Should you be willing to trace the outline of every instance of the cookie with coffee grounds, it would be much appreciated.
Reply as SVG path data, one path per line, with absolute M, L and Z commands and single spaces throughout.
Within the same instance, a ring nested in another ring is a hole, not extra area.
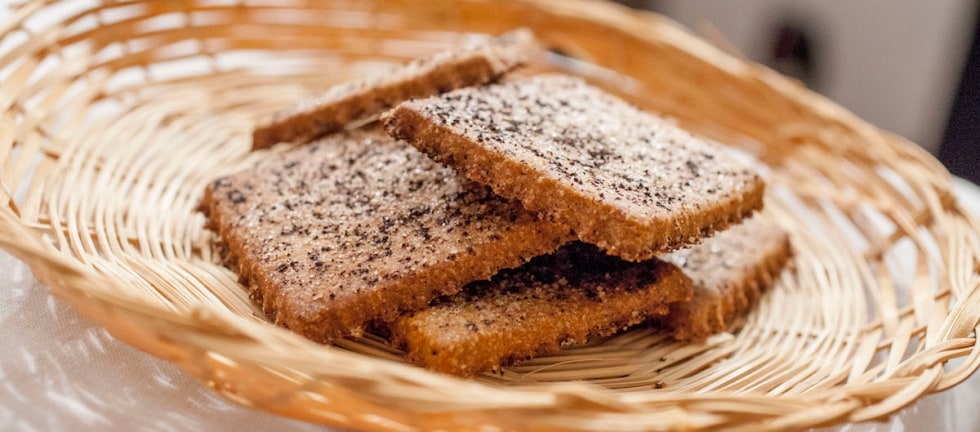
M 692 295 L 692 282 L 676 266 L 656 259 L 634 264 L 608 255 L 592 245 L 576 242 L 562 248 L 552 254 L 538 257 L 519 268 L 501 271 L 490 280 L 473 282 L 454 296 L 438 299 L 430 307 L 399 317 L 390 327 L 394 343 L 405 350 L 410 361 L 436 371 L 462 376 L 469 376 L 541 354 L 555 352 L 561 348 L 584 343 L 591 337 L 609 335 L 651 318 L 666 314 L 672 304 L 686 300 Z
M 792 256 L 792 248 L 787 234 L 774 224 L 759 218 L 753 218 L 741 224 L 707 239 L 700 245 L 672 253 L 661 258 L 678 266 L 694 281 L 695 289 L 691 301 L 674 305 L 664 322 L 677 340 L 695 340 L 705 338 L 716 332 L 729 330 L 754 307 L 762 293 L 770 288 Z
M 485 186 L 469 181 L 426 157 L 407 144 L 397 142 L 378 130 L 345 132 L 261 161 L 253 168 L 216 180 L 208 187 L 202 204 L 228 255 L 228 261 L 272 321 L 318 342 L 330 342 L 342 336 L 359 334 L 370 320 L 393 320 L 399 313 L 426 306 L 434 297 L 454 293 L 470 281 L 486 279 L 502 268 L 516 267 L 536 256 L 553 251 L 573 238 L 567 229 L 525 211 L 519 203 L 502 199 Z
M 414 61 L 390 72 L 336 85 L 321 94 L 301 101 L 292 107 L 277 113 L 269 120 L 256 127 L 253 132 L 253 150 L 265 148 L 281 142 L 307 143 L 325 135 L 343 130 L 348 125 L 377 114 L 403 101 L 432 95 L 463 87 L 488 83 L 496 79 L 506 72 L 530 61 L 539 49 L 531 31 L 521 29 Z
M 637 262 L 695 243 L 744 219 L 763 206 L 764 181 L 751 169 L 734 160 L 720 146 L 695 137 L 669 121 L 643 111 L 574 77 L 552 74 L 457 90 L 441 95 L 405 102 L 383 116 L 384 127 L 392 136 L 404 140 L 475 181 L 486 184 L 503 197 L 521 201 L 527 209 L 544 214 L 572 228 L 581 240 L 598 246 L 610 254 Z

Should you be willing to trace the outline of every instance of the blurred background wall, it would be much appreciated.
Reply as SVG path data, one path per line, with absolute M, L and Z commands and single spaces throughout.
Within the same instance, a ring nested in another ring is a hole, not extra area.
M 799 78 L 811 88 L 826 95 L 875 125 L 902 135 L 940 157 L 955 174 L 980 182 L 980 55 L 975 38 L 980 10 L 976 0 L 623 0 L 628 6 L 651 9 L 672 17 L 721 47 Z

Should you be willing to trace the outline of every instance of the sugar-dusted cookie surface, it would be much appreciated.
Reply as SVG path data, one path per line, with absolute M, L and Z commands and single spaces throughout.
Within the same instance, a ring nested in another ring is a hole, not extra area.
M 453 293 L 468 282 L 488 278 L 502 268 L 515 267 L 533 257 L 552 251 L 573 238 L 567 230 L 556 224 L 540 220 L 519 205 L 496 196 L 485 186 L 471 182 L 426 157 L 415 149 L 376 130 L 343 133 L 262 161 L 254 168 L 212 182 L 203 201 L 210 223 L 227 250 L 228 260 L 272 321 L 322 343 L 359 332 L 370 319 L 393 319 L 401 312 L 425 306 L 436 296 Z
M 410 361 L 437 371 L 463 376 L 468 376 L 540 354 L 558 351 L 560 347 L 584 343 L 589 337 L 607 335 L 667 312 L 670 304 L 688 299 L 693 291 L 691 281 L 674 265 L 655 259 L 639 263 L 632 263 L 608 255 L 591 245 L 577 242 L 560 249 L 553 254 L 537 257 L 519 268 L 501 271 L 490 280 L 470 283 L 457 295 L 436 300 L 432 306 L 400 317 L 390 326 L 394 342 L 404 347 Z
M 788 236 L 773 223 L 757 218 L 753 218 L 741 224 L 707 239 L 700 245 L 664 256 L 663 259 L 680 267 L 695 282 L 695 290 L 691 301 L 675 305 L 665 320 L 677 340 L 701 339 L 719 331 L 728 330 L 756 304 L 762 292 L 768 290 L 793 255 Z
M 462 87 L 482 84 L 492 81 L 504 73 L 529 61 L 538 49 L 530 30 L 520 29 L 486 40 L 413 61 L 386 74 L 369 77 L 340 84 L 317 96 L 301 101 L 297 105 L 275 114 L 271 119 L 257 126 L 253 132 L 253 150 L 268 147 L 280 142 L 295 142 L 304 143 L 341 130 L 348 124 L 379 113 L 405 100 L 433 95 Z
M 574 229 L 579 238 L 623 259 L 639 261 L 691 244 L 746 217 L 763 206 L 764 182 L 754 171 L 732 159 L 720 146 L 698 139 L 664 119 L 642 111 L 576 78 L 562 75 L 543 75 L 477 87 L 470 87 L 431 97 L 404 102 L 383 116 L 386 129 L 393 136 L 405 140 L 437 160 L 457 169 L 469 179 L 491 186 L 498 195 L 521 201 L 528 210 L 541 212 Z

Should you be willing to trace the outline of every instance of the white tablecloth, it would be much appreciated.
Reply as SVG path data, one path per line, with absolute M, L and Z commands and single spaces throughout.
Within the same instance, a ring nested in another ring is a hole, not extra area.
M 321 430 L 325 428 L 247 409 L 225 400 L 194 381 L 173 365 L 143 353 L 114 339 L 103 329 L 50 296 L 46 289 L 37 283 L 24 264 L 0 251 L 0 413 L 0 431 L 63 431 L 85 430 L 118 431 L 142 430 L 183 431 Z M 886 423 L 867 423 L 846 425 L 831 429 L 845 431 L 918 431 L 923 430 L 980 431 L 980 374 L 976 374 L 966 382 L 946 392 L 924 398 Z M 956 190 L 965 205 L 980 214 L 980 188 L 958 180 Z

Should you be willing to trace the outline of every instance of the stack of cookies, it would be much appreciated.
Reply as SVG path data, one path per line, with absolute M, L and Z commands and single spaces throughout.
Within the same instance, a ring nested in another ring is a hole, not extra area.
M 534 75 L 513 72 L 534 61 L 542 52 L 529 32 L 520 30 L 413 62 L 390 74 L 340 85 L 275 116 L 252 134 L 255 150 L 284 142 L 304 144 L 268 157 L 250 169 L 214 181 L 205 192 L 202 207 L 230 266 L 273 322 L 323 344 L 361 333 L 368 324 L 381 326 L 414 364 L 466 377 L 644 323 L 660 327 L 679 340 L 696 340 L 732 327 L 770 285 L 791 256 L 787 236 L 772 224 L 750 215 L 762 208 L 764 184 L 759 175 L 730 157 L 722 147 L 694 137 L 663 118 L 644 112 L 576 78 L 558 74 Z

